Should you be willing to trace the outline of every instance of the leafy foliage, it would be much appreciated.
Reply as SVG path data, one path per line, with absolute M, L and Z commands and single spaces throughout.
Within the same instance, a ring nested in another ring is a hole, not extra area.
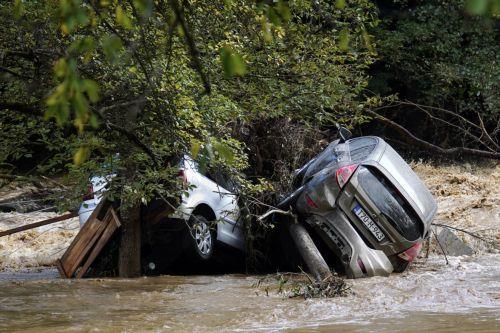
M 383 22 L 376 36 L 379 41 L 380 60 L 373 73 L 371 89 L 381 94 L 397 94 L 401 100 L 407 100 L 420 104 L 449 110 L 475 123 L 483 122 L 486 129 L 495 136 L 498 131 L 500 101 L 498 93 L 500 80 L 499 61 L 500 50 L 498 41 L 499 33 L 497 21 L 487 15 L 480 16 L 468 14 L 467 9 L 482 15 L 488 7 L 494 8 L 496 1 L 478 1 L 476 5 L 469 1 L 423 1 L 416 5 L 409 1 L 395 1 L 390 5 L 381 6 Z M 433 142 L 446 146 L 466 146 L 486 148 L 478 142 L 463 132 L 476 130 L 462 120 L 455 124 L 454 118 L 444 117 L 446 122 L 435 123 L 433 118 L 415 108 L 402 107 L 393 116 L 410 129 Z

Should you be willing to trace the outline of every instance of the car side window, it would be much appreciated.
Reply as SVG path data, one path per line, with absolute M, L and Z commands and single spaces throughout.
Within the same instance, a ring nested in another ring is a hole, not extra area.
M 225 189 L 229 191 L 233 192 L 237 190 L 237 184 L 227 173 L 222 170 L 218 169 L 213 171 L 208 174 L 207 175 L 207 176 L 219 185 Z

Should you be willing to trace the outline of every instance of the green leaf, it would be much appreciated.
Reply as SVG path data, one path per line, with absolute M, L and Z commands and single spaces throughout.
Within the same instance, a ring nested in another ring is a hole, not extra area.
M 134 0 L 133 2 L 135 7 L 138 11 L 143 17 L 147 17 L 151 15 L 152 13 L 153 5 L 153 1 L 151 0 Z
M 246 72 L 246 66 L 242 57 L 231 49 L 227 47 L 223 47 L 220 51 L 220 54 L 224 72 L 226 77 L 239 76 L 243 76 Z
M 234 160 L 234 154 L 232 150 L 228 145 L 218 141 L 216 141 L 212 144 L 214 149 L 223 160 L 230 164 L 232 164 Z
M 75 153 L 73 157 L 73 161 L 76 166 L 78 166 L 82 164 L 88 158 L 89 154 L 89 148 L 87 147 L 80 147 Z
M 58 61 L 57 61 L 54 67 L 54 72 L 57 78 L 63 78 L 66 74 L 68 70 L 67 62 L 65 58 L 62 58 Z
M 14 3 L 14 16 L 18 19 L 24 14 L 25 10 L 24 6 L 21 0 L 15 0 Z
M 349 38 L 350 40 L 349 31 L 346 29 L 344 29 L 340 32 L 339 37 L 339 48 L 344 51 L 348 50 L 349 44 Z
M 486 13 L 488 8 L 489 0 L 467 0 L 466 6 L 466 10 L 469 14 L 478 15 L 482 15 Z
M 200 150 L 201 144 L 198 140 L 194 139 L 192 139 L 191 142 L 191 146 L 190 150 L 191 156 L 193 159 L 196 159 L 198 155 Z
M 291 12 L 289 6 L 283 1 L 279 1 L 277 5 L 276 6 L 276 11 L 280 16 L 283 21 L 286 22 L 291 18 Z
M 106 57 L 110 63 L 116 63 L 119 57 L 118 53 L 120 52 L 123 46 L 122 43 L 121 39 L 115 35 L 109 35 L 104 37 L 102 43 L 103 51 Z
M 85 79 L 82 83 L 83 89 L 87 94 L 89 98 L 90 101 L 94 103 L 98 101 L 99 99 L 99 88 L 98 84 L 94 81 L 89 79 Z
M 93 114 L 90 116 L 89 123 L 93 128 L 98 128 L 99 124 L 97 117 Z
M 345 0 L 336 0 L 335 4 L 335 8 L 338 9 L 344 9 L 346 5 L 346 4 Z
M 127 29 L 131 29 L 132 27 L 132 22 L 130 18 L 126 12 L 121 6 L 117 5 L 116 9 L 115 10 L 116 20 L 118 24 Z

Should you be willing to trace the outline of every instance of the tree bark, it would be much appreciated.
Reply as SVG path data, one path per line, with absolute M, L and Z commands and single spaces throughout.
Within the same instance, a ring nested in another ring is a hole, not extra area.
M 139 277 L 141 274 L 141 201 L 137 198 L 135 199 L 125 192 L 122 192 L 120 207 L 121 231 L 119 244 L 118 263 L 118 273 L 120 277 L 127 278 Z M 123 145 L 120 149 L 120 157 L 124 162 L 125 168 L 122 175 L 122 191 L 125 191 L 125 184 L 132 184 L 137 174 L 138 166 L 134 160 L 133 155 L 137 148 Z
M 288 227 L 290 234 L 296 245 L 298 250 L 306 264 L 309 271 L 318 282 L 323 281 L 331 276 L 332 274 L 327 264 L 311 238 L 308 232 L 302 224 L 292 222 L 288 224 Z
M 141 234 L 140 203 L 135 204 L 121 210 L 120 215 L 122 225 L 121 226 L 121 234 L 119 246 L 118 271 L 120 277 L 129 278 L 139 277 L 141 274 Z

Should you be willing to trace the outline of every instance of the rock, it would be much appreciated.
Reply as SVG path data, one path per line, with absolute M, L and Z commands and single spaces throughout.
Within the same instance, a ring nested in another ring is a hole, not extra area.
M 453 256 L 472 255 L 473 251 L 471 247 L 466 244 L 459 238 L 455 234 L 455 233 L 448 228 L 444 227 L 438 235 L 438 239 L 440 243 L 447 255 Z

